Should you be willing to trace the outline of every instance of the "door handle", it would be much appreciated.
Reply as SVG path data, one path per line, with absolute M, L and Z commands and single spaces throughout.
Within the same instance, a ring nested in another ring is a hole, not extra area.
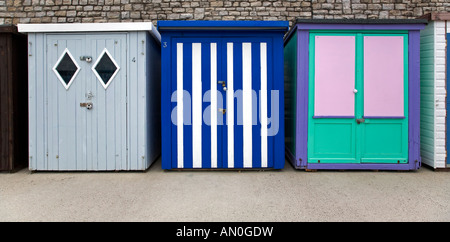
M 364 123 L 365 121 L 365 119 L 363 118 L 359 118 L 361 119 L 356 119 L 357 124 Z
M 89 110 L 93 108 L 93 103 L 89 102 L 85 103 L 80 103 L 80 107 L 85 107 Z

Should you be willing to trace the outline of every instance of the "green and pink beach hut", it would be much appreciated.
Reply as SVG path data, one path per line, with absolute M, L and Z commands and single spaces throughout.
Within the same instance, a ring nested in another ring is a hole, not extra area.
M 415 170 L 421 166 L 420 145 L 420 30 L 425 28 L 427 21 L 422 19 L 400 20 L 298 20 L 285 38 L 284 58 L 285 62 L 285 124 L 286 156 L 295 168 L 309 170 L 324 169 Z

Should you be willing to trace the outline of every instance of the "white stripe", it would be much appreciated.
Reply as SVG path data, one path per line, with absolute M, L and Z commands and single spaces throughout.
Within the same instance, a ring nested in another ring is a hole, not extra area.
M 268 154 L 267 123 L 268 122 L 267 117 L 267 43 L 260 43 L 260 48 L 261 70 L 261 84 L 260 103 L 261 111 L 260 109 L 261 137 L 261 167 L 268 167 Z
M 233 74 L 234 74 L 233 67 L 233 43 L 227 43 L 227 80 L 226 103 L 227 117 L 226 115 L 227 123 L 227 133 L 228 163 L 228 168 L 234 168 L 234 105 Z
M 242 82 L 243 89 L 242 93 L 243 99 L 243 157 L 244 168 L 252 167 L 252 70 L 251 43 L 242 43 L 242 52 L 243 84 Z
M 217 47 L 216 43 L 211 43 L 211 80 L 211 117 L 211 168 L 217 168 L 217 115 L 218 111 L 217 102 L 217 84 L 218 86 L 217 79 Z
M 183 158 L 183 151 L 184 153 L 183 146 L 183 43 L 177 43 L 177 168 L 183 168 L 184 161 Z
M 202 164 L 202 131 L 201 133 L 202 125 L 202 91 L 201 68 L 201 43 L 192 43 L 192 136 L 193 168 L 201 168 Z

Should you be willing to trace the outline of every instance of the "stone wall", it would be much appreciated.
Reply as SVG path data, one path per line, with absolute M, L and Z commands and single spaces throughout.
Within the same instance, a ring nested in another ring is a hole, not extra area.
M 287 0 L 283 1 L 275 0 L 258 1 L 254 0 L 229 0 L 225 1 L 215 0 L 88 0 L 0 0 L 0 24 L 35 23 L 61 23 L 84 22 L 113 22 L 152 21 L 155 25 L 158 20 L 279 20 L 288 20 L 292 22 L 298 18 L 312 18 L 316 19 L 331 18 L 363 18 L 388 19 L 415 18 L 431 11 L 450 11 L 450 0 L 306 0 L 302 1 L 294 0 Z

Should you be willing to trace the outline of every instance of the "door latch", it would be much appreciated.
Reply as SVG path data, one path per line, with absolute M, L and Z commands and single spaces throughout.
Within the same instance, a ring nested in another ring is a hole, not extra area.
M 226 83 L 225 81 L 218 81 L 219 84 L 222 84 L 224 92 L 225 91 L 227 90 Z
M 364 123 L 365 121 L 365 119 L 363 118 L 359 118 L 361 119 L 356 119 L 357 124 Z
M 221 113 L 224 114 L 226 113 L 226 109 L 219 108 L 219 112 L 223 112 Z
M 93 108 L 93 103 L 89 102 L 85 103 L 80 103 L 80 107 L 85 107 L 89 110 Z

